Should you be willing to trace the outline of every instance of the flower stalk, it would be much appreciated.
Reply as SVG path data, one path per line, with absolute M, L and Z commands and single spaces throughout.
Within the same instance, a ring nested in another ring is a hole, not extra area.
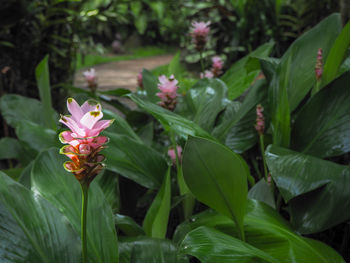
M 81 186 L 82 194 L 82 200 L 81 219 L 81 232 L 82 252 L 82 261 L 83 263 L 87 263 L 87 237 L 86 232 L 87 220 L 86 222 L 87 216 L 88 196 L 89 185 L 87 184 L 83 184 L 82 182 Z

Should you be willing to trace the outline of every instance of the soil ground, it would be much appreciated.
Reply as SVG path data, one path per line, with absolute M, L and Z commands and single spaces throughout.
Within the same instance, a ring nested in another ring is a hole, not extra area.
M 154 68 L 162 65 L 167 64 L 172 60 L 173 55 L 164 55 L 160 56 L 156 56 L 133 60 L 114 62 L 93 66 L 96 71 L 98 79 L 98 89 L 102 91 L 106 90 L 110 90 L 120 88 L 124 88 L 132 90 L 130 91 L 135 91 L 137 86 L 137 76 L 140 71 L 144 68 L 150 70 Z M 77 87 L 83 88 L 87 86 L 82 73 L 88 69 L 83 69 L 76 72 L 74 84 Z

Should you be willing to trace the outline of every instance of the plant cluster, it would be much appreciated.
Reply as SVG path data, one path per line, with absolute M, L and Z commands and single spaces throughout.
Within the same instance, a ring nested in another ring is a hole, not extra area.
M 82 258 L 83 262 L 165 262 L 169 263 L 210 262 L 269 262 L 276 263 L 345 262 L 350 259 L 348 246 L 350 210 L 349 193 L 350 173 L 347 154 L 350 150 L 350 88 L 350 59 L 348 55 L 350 40 L 350 22 L 343 28 L 340 14 L 332 14 L 294 41 L 281 58 L 269 57 L 275 43 L 269 42 L 259 47 L 235 63 L 219 78 L 190 79 L 180 63 L 180 54 L 175 55 L 163 74 L 143 70 L 137 78 L 140 88 L 135 93 L 122 89 L 99 91 L 96 76 L 91 70 L 85 74 L 91 90 L 73 89 L 69 90 L 76 100 L 69 98 L 66 103 L 71 116 L 61 116 L 60 121 L 71 130 L 66 132 L 57 126 L 59 118 L 52 106 L 47 56 L 36 69 L 40 101 L 14 94 L 6 94 L 0 98 L 0 111 L 9 126 L 15 129 L 17 139 L 8 137 L 0 139 L 0 159 L 7 161 L 9 168 L 0 171 L 0 259 L 6 262 L 78 262 Z M 336 237 L 320 242 L 318 234 L 333 230 L 340 226 L 345 228 Z M 121 96 L 126 96 L 139 107 L 133 109 L 117 100 Z M 101 102 L 124 113 L 124 118 L 112 111 L 101 109 Z M 222 64 L 217 58 L 213 60 L 213 67 L 222 69 Z M 60 150 L 59 135 L 60 140 L 67 145 Z

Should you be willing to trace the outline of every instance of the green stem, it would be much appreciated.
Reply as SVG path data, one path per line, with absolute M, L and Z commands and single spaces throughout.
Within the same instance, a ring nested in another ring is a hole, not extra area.
M 82 252 L 82 261 L 83 263 L 87 263 L 87 246 L 86 227 L 86 217 L 87 213 L 88 197 L 88 188 L 89 188 L 88 184 L 84 183 L 81 184 L 82 194 L 82 201 L 81 220 L 81 232 Z
M 260 148 L 263 161 L 264 171 L 265 178 L 267 181 L 268 177 L 268 172 L 266 163 L 265 152 L 264 147 L 265 149 L 264 143 L 264 139 L 263 134 L 260 134 L 259 136 L 260 144 Z
M 201 69 L 201 73 L 202 71 L 204 75 L 204 69 L 203 54 L 201 50 L 200 52 L 200 57 Z

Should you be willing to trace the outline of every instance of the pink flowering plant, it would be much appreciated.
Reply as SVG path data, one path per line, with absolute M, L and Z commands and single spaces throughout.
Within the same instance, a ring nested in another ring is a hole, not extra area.
M 97 76 L 96 72 L 94 68 L 92 68 L 88 70 L 83 72 L 83 75 L 88 85 L 88 88 L 94 93 L 96 92 L 98 84 L 97 83 Z
M 199 22 L 195 21 L 192 23 L 192 27 L 190 33 L 192 40 L 195 45 L 196 49 L 201 52 L 203 51 L 208 40 L 208 36 L 210 31 L 210 22 Z
M 177 91 L 178 87 L 178 82 L 172 74 L 169 78 L 162 74 L 159 78 L 158 89 L 161 91 L 155 94 L 162 100 L 158 104 L 162 107 L 172 111 L 175 109 L 177 102 L 176 98 L 178 97 Z
M 101 104 L 94 100 L 88 100 L 80 106 L 73 98 L 68 98 L 67 103 L 67 107 L 71 115 L 61 115 L 60 122 L 68 127 L 71 130 L 61 132 L 59 138 L 62 143 L 67 144 L 61 148 L 60 153 L 65 155 L 71 160 L 65 162 L 63 165 L 66 170 L 72 173 L 79 182 L 82 190 L 82 206 L 81 229 L 82 253 L 83 263 L 87 262 L 86 225 L 86 217 L 89 185 L 96 176 L 100 173 L 104 166 L 102 162 L 106 158 L 100 152 L 104 147 L 108 140 L 108 138 L 104 136 L 100 136 L 101 132 L 112 124 L 114 120 L 101 120 L 103 116 Z

